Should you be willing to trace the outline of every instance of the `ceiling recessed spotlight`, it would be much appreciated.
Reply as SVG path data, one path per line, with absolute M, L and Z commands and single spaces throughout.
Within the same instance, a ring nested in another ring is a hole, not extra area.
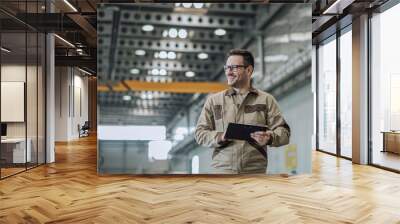
M 191 78 L 189 77 L 194 77 L 195 75 L 196 74 L 192 71 L 187 71 L 185 74 L 185 76 Z
M 167 58 L 170 59 L 176 59 L 176 53 L 174 52 L 168 52 Z
M 135 75 L 140 73 L 140 70 L 136 68 L 132 68 L 130 71 L 130 73 Z
M 203 60 L 208 58 L 208 54 L 206 53 L 199 53 L 198 56 L 198 58 Z
M 182 3 L 183 7 L 186 8 L 191 8 L 192 7 L 192 3 Z
M 154 53 L 154 58 L 158 58 L 159 57 L 159 53 L 157 52 Z
M 135 51 L 135 54 L 139 56 L 143 56 L 147 53 L 143 50 L 141 49 L 139 49 Z
M 79 48 L 75 50 L 78 52 L 82 52 L 83 50 Z
M 180 29 L 178 33 L 178 36 L 183 39 L 184 38 L 186 38 L 188 34 L 186 30 L 184 29 Z
M 203 7 L 204 5 L 204 3 L 193 3 L 194 7 L 198 9 Z
M 178 32 L 177 29 L 173 28 L 169 29 L 169 34 L 168 32 L 169 36 L 169 37 L 174 38 L 176 38 L 178 36 Z
M 129 101 L 133 98 L 129 95 L 124 95 L 123 98 L 124 101 Z
M 159 70 L 157 69 L 152 69 L 152 75 L 159 75 Z
M 167 75 L 167 71 L 164 69 L 160 69 L 159 71 L 159 75 L 163 76 Z
M 150 24 L 142 26 L 142 30 L 148 32 L 153 31 L 154 30 L 154 26 L 152 25 L 148 25 Z
M 169 56 L 168 55 L 166 51 L 161 51 L 159 54 L 159 58 L 164 59 L 165 59 Z
M 226 30 L 219 28 L 220 29 L 216 29 L 214 32 L 214 34 L 218 36 L 222 36 L 226 34 Z

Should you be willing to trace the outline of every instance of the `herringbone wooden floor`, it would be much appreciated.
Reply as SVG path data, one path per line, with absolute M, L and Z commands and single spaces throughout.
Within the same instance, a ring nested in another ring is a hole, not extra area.
M 111 176 L 101 177 L 96 175 L 96 140 L 92 137 L 80 141 L 57 145 L 57 163 L 40 167 L 7 179 L 0 181 L 0 223 L 374 223 L 400 223 L 400 175 L 381 170 L 373 167 L 353 165 L 348 161 L 320 153 L 313 153 L 313 174 L 288 177 L 259 175 L 255 176 L 190 176 L 183 177 L 161 176 Z

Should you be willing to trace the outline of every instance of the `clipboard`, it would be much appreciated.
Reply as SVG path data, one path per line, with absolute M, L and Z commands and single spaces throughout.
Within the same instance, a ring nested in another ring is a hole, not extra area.
M 248 141 L 250 140 L 251 141 L 252 139 L 250 135 L 251 133 L 259 131 L 267 131 L 268 128 L 265 126 L 248 125 L 244 124 L 232 123 L 230 122 L 228 125 L 225 135 L 225 139 L 231 139 Z

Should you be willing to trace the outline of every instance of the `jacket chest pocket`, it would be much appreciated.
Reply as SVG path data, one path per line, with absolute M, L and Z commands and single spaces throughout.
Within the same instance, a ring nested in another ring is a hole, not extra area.
M 214 105 L 213 108 L 213 113 L 215 125 L 215 130 L 219 132 L 223 132 L 224 131 L 223 124 L 223 114 L 222 105 Z
M 246 123 L 251 124 L 258 125 L 262 125 L 266 124 L 266 113 L 267 105 L 265 104 L 256 104 L 252 105 L 245 105 L 244 110 L 244 115 Z

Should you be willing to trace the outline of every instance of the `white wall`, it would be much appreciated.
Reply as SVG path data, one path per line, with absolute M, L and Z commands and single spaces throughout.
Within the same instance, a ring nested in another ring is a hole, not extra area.
M 8 65 L 1 65 L 1 81 L 6 81 L 4 82 L 10 81 L 26 82 L 25 78 L 26 74 L 26 68 L 29 75 L 34 72 L 36 73 L 36 68 L 32 66 L 25 67 L 25 64 L 21 65 L 17 64 L 10 64 Z M 25 137 L 25 130 L 26 122 L 7 122 L 7 137 Z M 27 116 L 29 124 L 28 125 L 28 138 L 31 130 L 36 130 L 36 114 L 28 113 Z M 35 100 L 36 96 L 36 89 L 27 88 L 27 105 L 36 108 L 36 104 L 34 105 L 28 105 Z M 1 110 L 6 110 L 9 108 L 1 108 Z M 35 121 L 35 124 L 32 124 L 32 121 Z M 35 91 L 30 93 L 30 90 Z M 29 82 L 33 82 L 30 79 Z M 28 112 L 32 112 L 29 109 Z M 36 80 L 34 84 L 36 85 Z
M 78 128 L 78 124 L 82 126 L 88 119 L 88 78 L 77 69 L 69 67 L 56 67 L 55 100 L 55 120 L 56 125 L 55 138 L 56 141 L 67 141 L 79 138 Z
M 44 137 L 45 132 L 44 130 L 45 120 L 43 109 L 44 111 L 44 95 L 45 91 L 43 88 L 44 84 L 43 79 L 44 75 L 41 66 L 34 66 L 30 65 L 26 66 L 25 63 L 14 63 L 10 64 L 3 64 L 1 67 L 1 82 L 24 82 L 26 86 L 26 108 L 24 102 L 20 112 L 24 114 L 26 113 L 26 120 L 21 122 L 7 122 L 7 138 L 19 138 L 27 136 L 31 149 L 32 161 L 35 162 L 38 157 L 40 163 L 44 163 L 44 144 L 45 146 Z M 13 111 L 6 111 L 9 110 L 13 110 L 13 108 L 7 107 L 3 107 L 1 110 L 8 113 L 13 113 Z M 7 98 L 7 95 L 2 95 L 2 98 Z M 24 90 L 20 90 L 22 95 L 24 94 Z M 40 155 L 37 157 L 37 152 Z

